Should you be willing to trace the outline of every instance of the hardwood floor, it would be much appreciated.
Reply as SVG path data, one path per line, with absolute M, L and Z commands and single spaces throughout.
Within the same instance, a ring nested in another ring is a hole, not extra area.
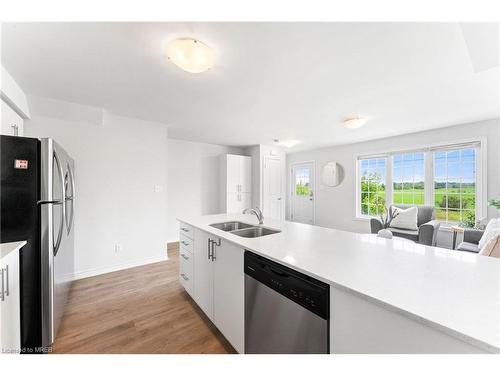
M 73 285 L 57 338 L 53 346 L 53 353 L 235 353 L 234 349 L 196 305 L 178 282 L 179 248 L 169 248 L 169 260 L 76 281 Z

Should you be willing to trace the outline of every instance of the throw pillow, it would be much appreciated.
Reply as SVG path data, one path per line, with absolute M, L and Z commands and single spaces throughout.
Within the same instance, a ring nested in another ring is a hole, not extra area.
M 494 237 L 499 233 L 500 233 L 500 218 L 496 218 L 498 219 L 491 219 L 487 225 L 483 234 L 478 244 L 479 250 L 483 249 L 486 244 Z
M 394 206 L 392 206 L 393 213 L 398 215 L 391 221 L 390 227 L 402 229 L 413 230 L 418 230 L 417 224 L 417 220 L 418 208 L 415 206 L 406 209 L 402 209 Z

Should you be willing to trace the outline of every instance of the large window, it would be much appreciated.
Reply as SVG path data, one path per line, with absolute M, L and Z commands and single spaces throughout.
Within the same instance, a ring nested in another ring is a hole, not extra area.
M 378 216 L 384 212 L 384 208 L 394 204 L 421 205 L 430 205 L 436 207 L 436 219 L 446 222 L 455 223 L 461 223 L 472 227 L 485 209 L 482 205 L 482 187 L 484 183 L 481 174 L 481 141 L 466 143 L 384 154 L 371 157 L 359 157 L 357 163 L 357 205 L 356 212 L 359 217 L 369 217 Z
M 436 217 L 441 220 L 452 222 L 462 222 L 466 224 L 473 225 L 476 220 L 476 150 L 473 148 L 466 148 L 462 149 L 445 151 L 436 151 L 433 153 L 434 163 L 434 204 L 436 208 Z
M 425 201 L 424 186 L 425 168 L 423 152 L 415 152 L 413 153 L 403 153 L 393 155 L 393 174 L 392 178 L 393 182 L 393 197 L 392 202 L 395 204 L 403 204 L 422 205 Z
M 373 216 L 379 216 L 384 210 L 386 198 L 386 158 L 372 158 L 370 159 L 363 159 L 359 161 L 360 175 L 360 190 L 361 213 L 364 215 Z

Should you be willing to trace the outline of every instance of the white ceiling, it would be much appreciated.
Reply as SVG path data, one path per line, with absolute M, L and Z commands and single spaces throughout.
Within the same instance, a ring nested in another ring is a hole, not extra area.
M 168 123 L 170 137 L 229 145 L 270 144 L 274 138 L 301 140 L 291 151 L 378 138 L 489 118 L 499 117 L 498 24 L 461 26 L 452 23 L 146 23 L 11 23 L 2 25 L 2 63 L 27 93 L 106 108 L 117 114 Z M 182 71 L 165 59 L 164 47 L 166 42 L 180 36 L 193 36 L 215 48 L 218 56 L 215 67 L 207 73 L 191 74 Z M 355 130 L 344 129 L 340 124 L 343 117 L 362 114 L 371 118 L 365 127 Z

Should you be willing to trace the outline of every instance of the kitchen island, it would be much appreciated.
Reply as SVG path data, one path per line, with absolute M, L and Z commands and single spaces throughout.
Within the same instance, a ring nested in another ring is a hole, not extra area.
M 224 214 L 180 219 L 181 225 L 181 257 L 183 253 L 183 240 L 191 247 L 194 260 L 188 275 L 181 269 L 186 289 L 239 352 L 244 352 L 242 326 L 244 310 L 241 305 L 243 300 L 243 251 L 247 250 L 324 282 L 330 285 L 330 353 L 500 353 L 500 260 L 469 253 L 421 245 L 396 238 L 389 240 L 367 235 L 291 222 L 266 220 L 264 226 L 280 230 L 280 233 L 254 238 L 246 238 L 209 226 L 215 223 L 235 221 L 258 225 L 254 216 Z M 227 246 L 221 246 L 216 259 L 225 262 L 224 253 L 231 254 L 233 267 L 207 269 L 199 268 L 207 251 L 197 254 L 196 247 L 207 248 L 207 239 Z M 222 304 L 232 300 L 231 309 L 236 318 L 229 317 L 223 308 L 217 315 L 217 299 Z M 216 281 L 212 287 L 222 290 L 218 294 L 196 280 L 207 280 L 211 277 Z M 208 301 L 211 292 L 214 300 Z

